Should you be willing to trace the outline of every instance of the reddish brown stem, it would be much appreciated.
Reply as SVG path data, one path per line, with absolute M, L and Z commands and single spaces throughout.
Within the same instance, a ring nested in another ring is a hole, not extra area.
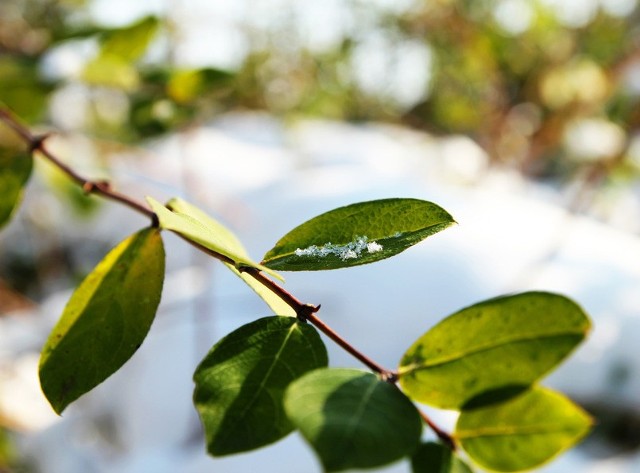
M 263 274 L 259 269 L 252 267 L 238 267 L 235 261 L 227 256 L 210 249 L 184 236 L 176 233 L 184 240 L 199 250 L 212 257 L 238 268 L 242 272 L 246 272 L 277 295 L 296 312 L 298 318 L 313 325 L 338 345 L 353 356 L 378 375 L 385 381 L 395 385 L 398 379 L 397 372 L 386 369 L 358 350 L 318 317 L 316 313 L 321 307 L 303 303 L 281 286 Z M 8 110 L 0 108 L 0 120 L 18 134 L 27 144 L 31 153 L 38 152 L 80 186 L 87 193 L 94 193 L 115 201 L 127 206 L 151 219 L 154 226 L 159 226 L 159 221 L 157 215 L 145 205 L 125 195 L 113 190 L 107 181 L 94 181 L 84 178 L 50 152 L 43 144 L 48 135 L 37 136 L 31 133 L 29 129 L 22 125 Z M 456 448 L 454 439 L 435 424 L 431 420 L 426 414 L 419 412 L 423 419 L 443 442 L 452 449 Z
M 354 347 L 335 331 L 314 314 L 319 310 L 320 306 L 315 306 L 303 303 L 296 298 L 282 287 L 267 277 L 255 268 L 245 268 L 244 271 L 250 274 L 262 284 L 269 288 L 276 294 L 286 303 L 293 308 L 300 319 L 309 322 L 333 341 L 373 371 L 379 374 L 385 381 L 394 382 L 397 380 L 397 374 L 383 367 L 361 352 Z
M 157 216 L 145 204 L 138 202 L 131 198 L 112 189 L 107 181 L 92 181 L 80 175 L 60 160 L 49 151 L 44 144 L 47 135 L 38 136 L 34 135 L 13 116 L 8 110 L 0 108 L 0 119 L 20 136 L 27 144 L 31 153 L 38 152 L 80 186 L 88 194 L 98 194 L 104 197 L 118 202 L 127 206 L 151 219 L 154 226 L 158 225 Z
M 423 420 L 434 432 L 441 442 L 448 446 L 451 450 L 456 451 L 457 447 L 455 440 L 451 435 L 444 431 L 432 421 L 428 415 L 422 411 L 419 411 L 421 416 Z

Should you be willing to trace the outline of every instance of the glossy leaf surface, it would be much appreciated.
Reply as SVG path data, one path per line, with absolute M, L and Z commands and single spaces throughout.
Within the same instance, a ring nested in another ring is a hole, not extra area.
M 421 445 L 411 458 L 412 473 L 472 473 L 472 469 L 455 454 L 450 448 L 438 443 L 430 442 Z
M 42 390 L 56 412 L 60 413 L 73 401 L 99 384 L 116 371 L 133 355 L 145 338 L 153 321 L 160 300 L 164 275 L 165 257 L 160 232 L 156 229 L 145 229 L 126 239 L 108 253 L 105 257 L 83 281 L 70 298 L 59 321 L 52 331 L 42 351 L 39 371 Z
M 33 160 L 31 156 L 24 153 L 20 153 L 10 149 L 0 148 L 0 228 L 7 224 L 13 214 L 14 210 L 20 203 L 24 187 L 31 174 L 33 164 Z
M 590 322 L 581 308 L 568 298 L 555 294 L 540 292 L 531 292 L 489 300 L 466 308 L 444 319 L 416 341 L 405 354 L 399 367 L 400 383 L 403 389 L 413 400 L 443 408 L 460 409 L 468 405 L 494 402 L 522 391 L 557 365 L 583 340 L 590 328 Z
M 491 470 L 507 472 L 526 470 L 537 467 L 574 445 L 589 432 L 592 422 L 591 418 L 581 409 L 564 396 L 551 390 L 539 387 L 535 387 L 506 402 L 462 412 L 457 423 L 455 435 L 469 456 L 480 465 Z
M 415 244 L 455 223 L 452 217 L 445 210 L 433 203 L 416 199 L 402 199 L 398 198 L 373 201 L 354 204 L 324 213 L 298 226 L 279 240 L 276 244 L 263 258 L 263 264 L 271 268 L 285 271 L 320 270 L 337 269 L 375 262 L 395 255 Z
M 308 374 L 291 384 L 286 394 L 285 405 L 287 414 L 316 452 L 326 471 L 339 471 L 354 468 L 371 468 L 387 464 L 411 454 L 419 443 L 422 427 L 421 419 L 415 407 L 398 389 L 388 383 L 381 381 L 373 374 L 351 369 L 320 369 Z
M 204 426 L 208 450 L 213 455 L 223 455 L 251 450 L 275 442 L 293 431 L 293 426 L 285 414 L 283 404 L 284 391 L 290 383 L 311 370 L 326 366 L 328 362 L 326 350 L 316 330 L 292 317 L 267 317 L 243 326 L 225 337 L 215 345 L 198 367 L 194 375 L 195 384 L 194 401 Z
M 172 211 L 151 197 L 146 197 L 149 204 L 158 217 L 162 228 L 172 231 L 200 245 L 234 261 L 236 267 L 247 266 L 262 270 L 277 278 L 282 279 L 279 275 L 270 269 L 256 263 L 246 256 L 246 252 L 239 243 L 238 239 L 225 227 L 209 217 L 202 211 L 191 205 L 177 199 L 170 201 L 172 208 L 179 209 L 183 211 Z M 187 208 L 189 213 L 183 213 Z

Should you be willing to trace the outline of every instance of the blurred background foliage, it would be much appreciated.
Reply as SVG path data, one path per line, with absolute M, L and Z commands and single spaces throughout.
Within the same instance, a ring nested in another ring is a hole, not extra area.
M 0 6 L 0 99 L 31 124 L 47 121 L 58 128 L 122 142 L 134 142 L 205 121 L 222 112 L 235 109 L 263 109 L 282 117 L 311 116 L 352 121 L 382 121 L 405 124 L 440 135 L 463 132 L 485 148 L 492 161 L 518 169 L 528 176 L 564 181 L 586 171 L 591 181 L 635 179 L 640 167 L 640 113 L 637 106 L 640 95 L 640 33 L 636 0 L 489 0 L 485 1 L 437 0 L 296 2 L 279 0 L 217 3 L 206 16 L 204 2 L 147 3 L 154 16 L 139 16 L 126 24 L 111 25 L 103 13 L 106 2 L 82 0 L 4 0 Z M 125 2 L 112 2 L 112 9 L 127 8 Z

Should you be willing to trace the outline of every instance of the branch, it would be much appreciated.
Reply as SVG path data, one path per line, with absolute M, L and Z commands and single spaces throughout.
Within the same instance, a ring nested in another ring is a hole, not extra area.
M 419 411 L 420 415 L 425 423 L 431 428 L 439 439 L 443 443 L 447 446 L 453 451 L 457 451 L 457 446 L 455 440 L 453 436 L 444 431 L 433 422 L 427 414 L 420 410 Z
M 267 277 L 261 272 L 254 268 L 242 268 L 242 271 L 246 272 L 277 295 L 295 311 L 299 319 L 310 323 L 323 333 L 338 345 L 357 359 L 370 369 L 380 375 L 383 380 L 393 382 L 397 381 L 397 373 L 386 369 L 358 350 L 318 317 L 314 314 L 320 309 L 320 305 L 316 306 L 305 304 L 300 301 L 282 287 Z
M 92 181 L 80 175 L 52 154 L 46 147 L 44 143 L 49 135 L 33 135 L 28 128 L 24 126 L 6 109 L 0 107 L 0 120 L 10 127 L 14 131 L 24 140 L 28 147 L 31 154 L 38 152 L 75 182 L 88 194 L 96 194 L 125 205 L 142 214 L 151 219 L 152 225 L 157 227 L 159 223 L 157 216 L 146 205 L 131 198 L 112 189 L 109 181 Z
M 374 372 L 378 374 L 381 379 L 397 387 L 398 373 L 383 367 L 357 349 L 319 318 L 316 313 L 320 309 L 320 305 L 316 306 L 302 302 L 278 284 L 266 276 L 257 268 L 243 266 L 239 267 L 233 259 L 206 247 L 178 233 L 174 232 L 188 243 L 204 253 L 224 263 L 231 264 L 240 271 L 249 274 L 279 297 L 294 310 L 301 321 L 309 322 L 338 345 Z M 153 226 L 159 227 L 159 220 L 157 215 L 144 204 L 113 190 L 109 182 L 105 181 L 92 181 L 82 176 L 60 160 L 45 147 L 44 142 L 49 135 L 34 135 L 28 128 L 24 126 L 6 109 L 0 107 L 0 121 L 4 123 L 17 133 L 28 146 L 31 153 L 38 152 L 51 163 L 62 171 L 88 194 L 96 194 L 127 206 L 151 219 Z M 425 422 L 446 445 L 455 450 L 456 446 L 452 436 L 440 429 L 425 413 L 419 412 Z

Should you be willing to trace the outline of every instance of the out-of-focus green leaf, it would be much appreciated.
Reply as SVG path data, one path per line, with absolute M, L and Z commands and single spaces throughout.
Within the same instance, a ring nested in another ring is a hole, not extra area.
M 159 20 L 154 17 L 146 17 L 127 27 L 110 31 L 104 36 L 99 54 L 85 66 L 82 77 L 89 84 L 117 88 L 127 91 L 134 91 L 140 85 L 140 77 L 134 63 L 144 54 L 159 29 Z
M 160 23 L 157 17 L 149 16 L 139 20 L 132 24 L 126 27 L 110 31 L 106 33 L 101 45 L 101 55 L 118 57 L 128 62 L 132 62 L 140 58 L 146 51 L 149 45 L 156 35 L 159 29 Z
M 29 154 L 16 152 L 15 150 L 0 147 L 0 229 L 8 223 L 15 209 L 20 203 L 24 187 L 30 177 L 33 165 L 33 159 Z
M 237 238 L 227 229 L 209 217 L 202 221 L 189 214 L 178 212 L 173 212 L 151 197 L 146 197 L 149 204 L 158 217 L 162 228 L 173 231 L 178 234 L 234 261 L 237 268 L 244 266 L 256 268 L 282 280 L 276 272 L 262 265 L 256 263 L 238 251 Z M 201 210 L 197 214 L 201 219 L 205 214 Z M 190 205 L 192 211 L 196 208 Z M 175 199 L 172 205 L 176 205 Z M 214 226 L 209 226 L 212 222 Z
M 0 471 L 5 471 L 9 473 L 16 470 L 11 468 L 12 464 L 17 460 L 18 454 L 14 444 L 7 431 L 0 425 Z
M 353 204 L 324 213 L 300 225 L 281 238 L 276 244 L 263 258 L 263 264 L 271 268 L 285 271 L 318 270 L 337 269 L 375 262 L 395 255 L 415 244 L 455 223 L 452 217 L 445 210 L 433 203 L 416 199 L 394 198 Z
M 223 241 L 225 246 L 237 254 L 249 260 L 249 256 L 239 239 L 229 229 L 197 207 L 179 198 L 173 198 L 167 204 L 167 208 L 176 213 L 185 215 L 193 218 L 217 234 L 218 238 Z M 237 269 L 231 264 L 225 263 L 226 267 L 239 277 L 257 293 L 267 304 L 274 311 L 274 315 L 292 316 L 296 315 L 295 311 L 278 296 L 250 275 Z
M 207 68 L 199 69 L 179 71 L 172 75 L 167 85 L 167 93 L 170 98 L 176 102 L 181 104 L 193 102 L 204 95 L 206 95 L 214 89 L 229 82 L 233 75 L 229 72 L 217 69 Z
M 412 473 L 472 473 L 472 469 L 455 454 L 450 448 L 438 443 L 430 442 L 421 445 L 411 458 Z
M 9 55 L 4 56 L 0 55 L 0 104 L 4 104 L 23 120 L 30 122 L 40 119 L 45 113 L 49 94 L 53 88 L 51 84 L 41 78 L 38 62 L 21 58 L 15 58 Z
M 118 56 L 112 55 L 101 55 L 88 63 L 83 70 L 82 77 L 84 81 L 92 85 L 117 88 L 126 91 L 132 91 L 136 89 L 140 83 L 138 73 L 134 65 L 128 61 Z
M 317 453 L 326 471 L 339 471 L 354 468 L 371 468 L 387 464 L 411 454 L 419 443 L 422 427 L 421 418 L 414 405 L 394 386 L 380 380 L 373 374 L 351 369 L 319 369 L 305 375 L 290 385 L 285 396 L 285 412 Z
M 442 408 L 459 409 L 471 405 L 494 402 L 516 394 L 535 382 L 562 361 L 585 337 L 591 326 L 589 319 L 578 305 L 566 297 L 544 292 L 531 292 L 492 299 L 466 308 L 444 319 L 416 341 L 405 354 L 399 366 L 400 384 L 407 395 L 413 399 Z
M 111 251 L 84 280 L 72 295 L 60 319 L 52 331 L 41 353 L 39 373 L 42 390 L 56 412 L 60 413 L 73 401 L 99 384 L 120 368 L 138 349 L 151 327 L 160 299 L 164 274 L 165 255 L 160 233 L 157 229 L 145 229 L 124 240 Z
M 511 472 L 531 469 L 541 465 L 574 445 L 588 433 L 592 424 L 591 418 L 580 408 L 565 397 L 551 390 L 540 387 L 536 387 L 504 403 L 462 412 L 459 418 L 454 435 L 471 458 L 481 466 L 494 471 Z
M 194 401 L 203 423 L 209 452 L 214 455 L 223 455 L 250 450 L 275 442 L 293 431 L 293 426 L 284 413 L 283 398 L 285 390 L 291 382 L 311 370 L 326 366 L 328 362 L 325 347 L 314 328 L 291 317 L 266 317 L 248 324 L 226 336 L 215 345 L 200 364 L 194 375 L 195 384 Z

